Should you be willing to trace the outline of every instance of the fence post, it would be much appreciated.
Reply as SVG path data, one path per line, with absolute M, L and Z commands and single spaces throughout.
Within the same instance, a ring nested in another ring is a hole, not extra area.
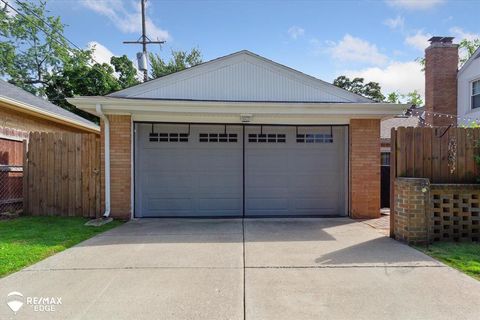
M 23 145 L 23 169 L 22 182 L 23 188 L 22 192 L 23 200 L 23 213 L 28 215 L 29 211 L 29 204 L 28 183 L 28 142 L 25 138 L 22 143 Z
M 394 238 L 394 218 L 393 218 L 395 203 L 394 205 L 395 197 L 395 181 L 397 172 L 396 171 L 396 160 L 397 156 L 396 143 L 396 135 L 397 131 L 393 128 L 391 129 L 390 160 L 390 237 Z

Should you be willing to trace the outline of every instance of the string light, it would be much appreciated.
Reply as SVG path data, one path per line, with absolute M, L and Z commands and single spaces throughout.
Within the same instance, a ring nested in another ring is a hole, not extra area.
M 434 118 L 445 118 L 455 120 L 457 121 L 451 125 L 454 127 L 459 127 L 458 122 L 460 122 L 460 126 L 463 127 L 470 125 L 472 122 L 480 125 L 480 119 L 476 118 L 461 117 L 459 116 L 448 114 L 424 110 L 420 111 L 413 109 L 407 109 L 404 113 L 399 115 L 404 117 L 406 116 L 410 118 L 413 117 L 418 117 L 422 118 L 423 122 L 422 126 L 429 127 L 434 127 L 434 126 L 425 122 L 425 118 L 421 116 L 430 115 Z

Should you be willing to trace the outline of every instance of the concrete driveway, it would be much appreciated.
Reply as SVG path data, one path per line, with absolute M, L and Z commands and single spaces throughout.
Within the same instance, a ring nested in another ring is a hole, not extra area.
M 150 219 L 130 222 L 30 267 L 0 280 L 0 298 L 6 302 L 7 293 L 14 291 L 24 294 L 23 303 L 34 297 L 60 297 L 62 304 L 51 304 L 55 310 L 50 312 L 35 311 L 40 305 L 26 304 L 14 315 L 5 302 L 0 303 L 0 319 L 256 319 L 260 320 L 275 319 L 470 319 L 480 319 L 480 283 L 465 275 L 441 264 L 417 251 L 388 238 L 366 224 L 348 219 L 289 219 L 221 220 L 154 220 Z

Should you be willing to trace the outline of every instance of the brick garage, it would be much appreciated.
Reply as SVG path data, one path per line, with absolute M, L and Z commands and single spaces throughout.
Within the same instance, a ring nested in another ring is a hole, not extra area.
M 355 218 L 380 218 L 380 123 L 379 119 L 354 119 L 350 121 L 350 139 L 349 143 L 350 155 L 350 182 L 351 204 L 351 216 Z
M 119 218 L 147 217 L 296 216 L 349 216 L 355 218 L 377 218 L 380 214 L 380 120 L 401 112 L 404 106 L 374 102 L 298 72 L 247 51 L 241 51 L 205 64 L 103 97 L 79 97 L 68 100 L 81 109 L 110 119 L 110 146 L 101 145 L 110 149 L 110 199 L 112 216 Z M 102 141 L 106 124 L 102 122 Z M 103 199 L 109 196 L 103 192 Z

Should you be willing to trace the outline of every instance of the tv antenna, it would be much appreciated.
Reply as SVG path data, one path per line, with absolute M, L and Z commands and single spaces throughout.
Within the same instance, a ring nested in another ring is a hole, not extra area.
M 144 76 L 144 82 L 148 81 L 148 74 L 147 49 L 147 45 L 152 44 L 162 44 L 166 41 L 152 41 L 146 34 L 145 8 L 145 4 L 147 0 L 141 0 L 141 5 L 142 27 L 142 35 L 135 41 L 124 41 L 123 44 L 142 44 L 142 52 L 137 53 L 138 69 L 143 72 Z

